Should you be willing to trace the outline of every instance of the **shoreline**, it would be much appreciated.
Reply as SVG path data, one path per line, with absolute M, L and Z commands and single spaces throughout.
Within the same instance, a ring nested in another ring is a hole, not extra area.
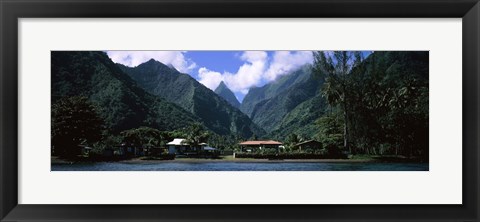
M 280 160 L 258 159 L 245 159 L 241 158 L 231 159 L 200 159 L 184 158 L 180 158 L 173 160 L 144 160 L 137 158 L 138 159 L 123 160 L 118 162 L 131 164 L 142 163 L 218 163 L 222 162 L 241 163 L 355 163 L 376 162 L 380 162 L 375 160 L 370 160 L 362 159 L 364 160 L 346 159 L 290 159 Z
M 372 158 L 368 159 L 290 159 L 278 160 L 262 159 L 240 158 L 206 159 L 184 158 L 179 158 L 172 160 L 150 159 L 144 159 L 144 157 L 137 157 L 139 158 L 127 159 L 123 160 L 101 161 L 79 161 L 67 160 L 56 158 L 51 158 L 51 164 L 70 164 L 93 163 L 101 163 L 114 162 L 128 164 L 134 164 L 157 163 L 159 164 L 164 163 L 223 163 L 227 162 L 234 163 L 421 163 L 423 162 L 409 161 L 384 161 L 377 159 Z

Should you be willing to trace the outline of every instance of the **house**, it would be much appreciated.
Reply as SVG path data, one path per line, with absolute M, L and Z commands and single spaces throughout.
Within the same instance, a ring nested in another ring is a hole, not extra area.
M 205 143 L 202 143 L 200 144 L 202 153 L 199 153 L 199 157 L 212 158 L 218 158 L 219 154 L 220 156 L 220 151 L 216 148 L 212 147 Z
M 190 150 L 191 149 L 189 144 L 188 144 L 186 139 L 180 138 L 175 138 L 174 140 L 167 143 L 168 151 L 169 154 L 183 154 Z
M 293 148 L 303 151 L 310 151 L 314 152 L 314 151 L 322 149 L 322 143 L 315 140 L 308 140 L 294 145 Z
M 211 147 L 206 143 L 201 143 L 200 142 L 199 147 L 194 147 L 189 144 L 188 143 L 186 139 L 180 138 L 175 138 L 174 140 L 168 143 L 167 142 L 168 152 L 170 154 L 176 154 L 190 156 L 197 156 L 201 154 L 201 153 L 205 154 L 212 153 L 217 153 L 217 152 L 216 148 Z M 204 152 L 199 152 L 199 151 L 203 151 Z
M 242 152 L 251 152 L 260 150 L 265 149 L 275 149 L 277 152 L 282 144 L 282 143 L 277 141 L 269 140 L 260 141 L 245 141 L 238 144 L 241 146 Z
M 216 148 L 211 147 L 206 143 L 201 143 L 200 146 L 201 146 L 201 150 L 204 151 L 208 152 L 212 152 L 216 151 Z
M 138 147 L 132 144 L 124 143 L 123 143 L 116 147 L 118 151 L 117 152 L 116 151 L 117 155 L 129 157 L 143 156 L 145 155 L 145 151 L 143 147 Z

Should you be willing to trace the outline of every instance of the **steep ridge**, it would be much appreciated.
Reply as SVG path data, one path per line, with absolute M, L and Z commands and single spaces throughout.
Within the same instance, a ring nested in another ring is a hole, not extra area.
M 216 93 L 223 98 L 233 106 L 237 108 L 238 109 L 240 108 L 240 104 L 239 102 L 232 91 L 228 88 L 224 82 L 222 81 L 219 85 L 215 90 L 214 92 Z
M 82 96 L 86 97 L 94 104 L 99 107 L 101 116 L 105 119 L 108 129 L 115 133 L 124 130 L 144 126 L 153 127 L 162 130 L 173 130 L 188 126 L 189 124 L 199 120 L 198 118 L 174 104 L 150 94 L 141 88 L 126 74 L 102 52 L 68 51 L 53 51 L 51 54 L 51 70 L 52 104 L 64 97 L 77 96 Z
M 198 117 L 203 123 L 207 127 L 214 132 L 221 135 L 237 135 L 248 138 L 254 135 L 264 135 L 265 131 L 252 122 L 249 117 L 233 106 L 224 99 L 203 85 L 187 74 L 181 73 L 155 60 L 151 60 L 136 67 L 127 67 L 118 63 L 118 66 L 137 82 L 140 87 L 151 93 L 176 104 Z

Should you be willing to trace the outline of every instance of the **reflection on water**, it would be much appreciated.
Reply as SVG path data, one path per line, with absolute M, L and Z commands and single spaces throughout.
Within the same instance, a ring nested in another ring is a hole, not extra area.
M 88 163 L 66 164 L 52 164 L 51 171 L 429 171 L 428 163 L 326 163 L 304 162 L 263 162 L 259 163 L 245 162 L 183 162 L 156 162 L 134 163 L 108 162 L 103 162 L 99 163 Z

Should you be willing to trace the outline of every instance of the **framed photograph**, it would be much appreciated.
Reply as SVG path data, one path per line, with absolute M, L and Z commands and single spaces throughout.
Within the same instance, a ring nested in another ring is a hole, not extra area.
M 99 220 L 218 221 L 366 221 L 478 221 L 479 209 L 478 95 L 480 6 L 477 0 L 353 1 L 312 0 L 308 1 L 275 0 L 271 1 L 165 1 L 161 0 L 135 1 L 40 0 L 36 1 L 0 1 L 1 20 L 0 171 L 0 221 L 95 221 Z

